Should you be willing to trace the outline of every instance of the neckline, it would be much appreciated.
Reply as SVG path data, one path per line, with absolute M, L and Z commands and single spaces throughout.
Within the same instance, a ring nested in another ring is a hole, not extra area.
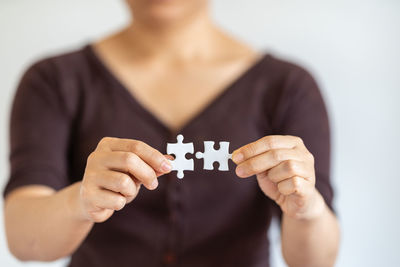
M 239 84 L 260 67 L 265 60 L 269 57 L 269 53 L 262 52 L 252 64 L 251 64 L 235 78 L 226 85 L 217 96 L 212 99 L 198 112 L 188 120 L 178 129 L 172 129 L 150 110 L 145 106 L 136 98 L 134 93 L 132 92 L 123 84 L 109 67 L 96 52 L 91 44 L 87 44 L 84 48 L 95 62 L 100 69 L 116 87 L 123 97 L 131 103 L 131 107 L 137 107 L 140 112 L 150 121 L 157 127 L 164 131 L 169 137 L 173 137 L 187 130 L 190 126 L 194 124 L 210 112 L 228 95 L 232 93 L 235 88 L 239 88 Z

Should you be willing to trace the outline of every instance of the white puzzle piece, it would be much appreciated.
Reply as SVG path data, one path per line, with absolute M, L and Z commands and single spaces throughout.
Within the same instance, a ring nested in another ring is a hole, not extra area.
M 194 153 L 194 148 L 193 143 L 183 143 L 183 139 L 184 139 L 183 135 L 178 135 L 177 138 L 178 143 L 167 143 L 167 154 L 171 154 L 175 155 L 175 159 L 174 160 L 170 160 L 170 162 L 172 166 L 172 170 L 176 170 L 177 172 L 177 177 L 181 180 L 184 176 L 184 171 L 193 171 L 194 169 L 194 164 L 193 159 L 186 159 L 185 155 L 189 153 L 192 154 Z
M 230 157 L 232 156 L 229 152 L 229 142 L 219 142 L 220 147 L 218 151 L 214 149 L 214 143 L 216 142 L 210 141 L 204 141 L 204 153 L 202 152 L 197 152 L 196 154 L 196 158 L 199 159 L 203 158 L 204 163 L 203 164 L 205 170 L 213 170 L 214 168 L 213 163 L 218 161 L 219 165 L 218 171 L 229 171 L 228 160 L 232 158 Z

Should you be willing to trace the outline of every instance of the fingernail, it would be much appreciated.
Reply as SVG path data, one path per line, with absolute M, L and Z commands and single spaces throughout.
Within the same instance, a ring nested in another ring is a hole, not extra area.
M 161 166 L 162 170 L 165 172 L 170 172 L 172 167 L 171 168 L 171 164 L 167 161 L 164 161 Z
M 242 153 L 235 153 L 232 158 L 232 160 L 236 163 L 241 162 L 243 160 L 244 156 Z
M 158 180 L 156 179 L 154 179 L 150 187 L 150 189 L 154 190 L 155 189 L 158 187 Z
M 239 176 L 244 176 L 245 174 L 244 169 L 241 167 L 237 167 L 236 170 L 236 174 Z

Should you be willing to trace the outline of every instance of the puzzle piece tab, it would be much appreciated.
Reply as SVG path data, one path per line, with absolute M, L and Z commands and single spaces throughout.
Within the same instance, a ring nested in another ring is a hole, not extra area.
M 220 146 L 219 150 L 215 150 L 214 147 L 214 143 L 216 142 L 210 141 L 204 141 L 204 153 L 202 152 L 197 152 L 196 154 L 196 158 L 199 159 L 203 158 L 204 164 L 204 166 L 203 164 L 205 170 L 213 170 L 214 168 L 213 163 L 218 161 L 219 165 L 218 171 L 229 171 L 228 160 L 232 158 L 230 157 L 232 156 L 229 152 L 229 142 L 219 142 Z
M 194 153 L 194 148 L 193 143 L 183 143 L 183 139 L 184 139 L 183 135 L 178 135 L 177 138 L 178 143 L 167 143 L 167 154 L 171 154 L 175 155 L 175 159 L 173 160 L 169 160 L 172 166 L 172 170 L 176 170 L 177 172 L 177 177 L 181 180 L 184 176 L 184 171 L 193 171 L 194 169 L 194 164 L 193 159 L 186 159 L 185 155 L 189 153 L 192 154 Z

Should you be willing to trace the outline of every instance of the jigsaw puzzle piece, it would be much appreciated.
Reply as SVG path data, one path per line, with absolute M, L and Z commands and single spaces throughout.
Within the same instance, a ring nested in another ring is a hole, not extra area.
M 183 139 L 184 139 L 183 135 L 178 135 L 177 138 L 177 143 L 167 143 L 167 154 L 171 154 L 175 155 L 175 159 L 173 160 L 169 160 L 170 164 L 171 162 L 172 170 L 177 170 L 177 177 L 181 180 L 184 176 L 184 171 L 193 171 L 194 169 L 194 164 L 193 159 L 186 159 L 186 154 L 193 154 L 194 152 L 194 148 L 193 143 L 183 143 Z
M 221 171 L 228 171 L 229 169 L 228 160 L 232 158 L 230 157 L 232 156 L 229 152 L 229 142 L 219 142 L 220 147 L 219 150 L 215 150 L 214 147 L 215 142 L 211 141 L 204 141 L 204 152 L 197 152 L 195 156 L 198 160 L 199 159 L 203 158 L 203 165 L 205 170 L 214 170 L 214 165 L 213 167 L 214 162 L 218 162 L 219 166 L 218 170 Z

